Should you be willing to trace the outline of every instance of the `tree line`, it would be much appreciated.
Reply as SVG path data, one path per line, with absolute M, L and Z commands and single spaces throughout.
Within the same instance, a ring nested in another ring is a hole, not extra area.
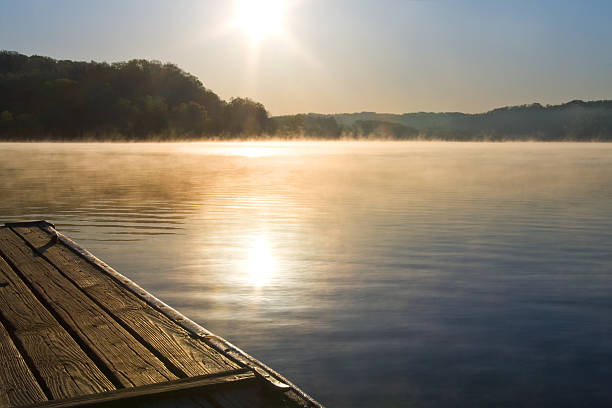
M 225 101 L 203 85 L 199 79 L 173 64 L 139 59 L 115 63 L 57 60 L 42 56 L 28 56 L 10 51 L 0 51 L 0 140 L 48 140 L 117 139 L 126 140 L 206 138 L 274 138 L 360 139 L 364 138 L 402 140 L 421 139 L 452 140 L 477 140 L 612 141 L 612 100 L 583 102 L 578 100 L 559 105 L 534 104 L 500 108 L 480 114 L 451 113 L 428 113 L 384 114 L 369 112 L 326 115 L 313 113 L 270 117 L 263 105 L 247 98 L 235 98 Z
M 372 112 L 350 113 L 327 115 L 313 114 L 284 116 L 271 119 L 277 123 L 276 131 L 282 134 L 297 134 L 306 137 L 337 138 L 362 138 L 410 140 L 495 141 L 518 140 L 563 141 L 612 141 L 612 100 L 592 101 L 587 102 L 577 100 L 557 105 L 546 105 L 534 104 L 499 108 L 485 113 L 471 114 L 454 112 L 446 113 L 428 113 L 384 114 Z
M 269 121 L 268 114 L 263 105 L 246 98 L 234 98 L 227 102 L 222 100 L 213 92 L 205 88 L 199 80 L 173 64 L 139 59 L 119 63 L 81 62 L 55 59 L 41 56 L 29 56 L 3 50 L 0 54 L 0 136 L 5 139 L 60 139 L 65 140 L 87 138 L 103 139 L 116 137 L 124 139 L 169 138 L 252 135 L 259 135 L 265 132 Z

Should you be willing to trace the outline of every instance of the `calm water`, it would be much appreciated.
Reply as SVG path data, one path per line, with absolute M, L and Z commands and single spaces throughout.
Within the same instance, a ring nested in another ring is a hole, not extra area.
M 612 144 L 362 143 L 312 143 L 142 144 L 0 144 L 0 221 L 47 219 L 112 266 L 188 316 L 277 369 L 329 407 L 388 407 L 565 406 L 604 407 L 612 404 Z

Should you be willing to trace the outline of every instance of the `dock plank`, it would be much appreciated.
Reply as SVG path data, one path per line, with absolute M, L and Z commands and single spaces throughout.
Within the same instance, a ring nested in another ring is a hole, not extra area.
M 100 396 L 100 401 L 109 401 L 102 406 L 106 408 L 120 408 L 128 405 L 132 408 L 173 408 L 177 407 L 186 408 L 314 408 L 287 398 L 284 393 L 272 392 L 263 384 L 264 380 L 254 377 L 251 373 L 251 377 L 197 387 L 191 389 L 179 388 L 173 390 L 174 385 L 169 385 L 165 392 L 156 392 L 129 399 L 125 398 L 112 400 L 112 393 L 105 397 Z M 67 400 L 65 404 L 42 404 L 35 408 L 74 408 Z M 151 386 L 151 391 L 163 387 Z M 178 386 L 183 380 L 175 382 Z M 122 390 L 114 394 L 122 394 Z M 86 401 L 81 399 L 74 402 Z
M 8 324 L 27 356 L 31 361 L 52 398 L 57 399 L 102 392 L 115 389 L 113 385 L 103 374 L 96 365 L 83 351 L 70 335 L 41 303 L 7 263 L 0 256 L 0 279 L 8 284 L 0 289 L 0 314 L 2 318 Z M 29 390 L 23 389 L 21 394 L 30 394 Z M 37 394 L 33 389 L 32 394 Z
M 89 299 L 85 294 L 50 264 L 35 252 L 14 232 L 8 228 L 1 228 L 0 233 L 0 250 L 3 256 L 17 268 L 22 276 L 45 304 L 70 330 L 81 346 L 85 348 L 90 356 L 104 365 L 103 371 L 117 386 L 128 387 L 144 385 L 178 379 L 164 364 L 103 310 Z
M 50 262 L 61 267 L 62 272 L 110 314 L 114 315 L 124 326 L 181 371 L 186 376 L 196 376 L 237 369 L 238 365 L 203 342 L 191 336 L 188 332 L 116 281 L 107 274 L 81 257 L 61 242 L 53 239 L 51 235 L 38 227 L 24 227 L 13 228 L 16 233 L 31 244 L 34 248 L 38 248 Z
M 0 322 L 0 364 L 3 369 L 0 372 L 0 407 L 14 407 L 33 404 L 39 402 L 46 401 L 47 398 L 16 347 L 10 337 L 4 326 Z
M 150 407 L 151 402 L 164 400 L 171 403 L 173 407 L 184 407 L 176 401 L 189 401 L 189 396 L 195 394 L 201 396 L 217 390 L 230 387 L 237 388 L 258 382 L 257 376 L 245 369 L 241 369 L 223 373 L 182 379 L 144 386 L 123 389 L 96 395 L 85 396 L 57 401 L 51 401 L 35 404 L 30 408 L 73 408 L 85 406 L 124 407 L 128 405 L 132 407 Z
M 0 229 L 0 259 L 6 259 L 5 267 L 49 316 L 77 346 L 87 360 L 94 364 L 114 389 L 74 396 L 54 398 L 38 367 L 58 367 L 53 360 L 34 363 L 24 344 L 31 344 L 56 354 L 65 339 L 41 339 L 38 333 L 46 331 L 50 323 L 43 319 L 23 317 L 18 306 L 10 321 L 3 313 L 7 309 L 0 298 L 0 335 L 4 335 L 5 343 L 0 342 L 0 365 L 4 355 L 21 356 L 23 369 L 38 384 L 45 399 L 27 403 L 28 407 L 63 408 L 82 406 L 124 407 L 143 408 L 153 406 L 164 408 L 179 406 L 191 408 L 323 408 L 282 376 L 225 340 L 207 330 L 156 298 L 138 285 L 117 272 L 45 221 L 9 223 Z M 19 405 L 8 400 L 8 393 L 2 390 L 3 383 L 15 370 L 5 366 L 5 372 L 0 373 L 0 408 Z M 20 317 L 32 325 L 31 332 L 16 330 Z M 5 287 L 4 279 L 0 274 L 0 295 Z M 4 304 L 15 304 L 4 299 Z

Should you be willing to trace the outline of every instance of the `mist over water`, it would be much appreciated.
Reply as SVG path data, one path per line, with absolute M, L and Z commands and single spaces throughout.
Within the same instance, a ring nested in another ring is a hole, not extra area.
M 192 319 L 278 370 L 328 407 L 611 406 L 612 365 L 612 144 L 584 143 L 287 142 L 233 143 L 91 144 L 0 144 L 0 221 L 46 219 L 110 265 Z

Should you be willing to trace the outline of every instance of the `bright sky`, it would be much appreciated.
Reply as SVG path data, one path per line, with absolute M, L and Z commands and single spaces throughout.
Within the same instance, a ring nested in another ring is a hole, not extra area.
M 367 0 L 130 0 L 85 1 L 81 0 L 2 0 L 0 11 L 0 48 L 63 59 L 113 61 L 143 58 L 172 62 L 200 78 L 204 85 L 226 99 L 233 96 L 247 96 L 263 103 L 273 115 L 306 112 L 322 113 L 368 111 L 400 113 L 418 111 L 484 111 L 500 106 L 535 102 L 558 103 L 576 99 L 612 99 L 612 1 L 555 1 Z

